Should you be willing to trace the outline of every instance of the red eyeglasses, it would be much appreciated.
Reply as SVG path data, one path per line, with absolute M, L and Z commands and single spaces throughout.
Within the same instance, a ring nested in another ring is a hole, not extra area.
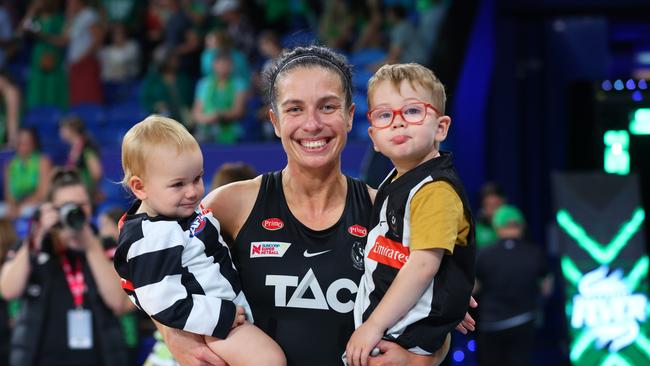
M 372 126 L 379 129 L 387 128 L 392 125 L 396 115 L 400 115 L 406 123 L 417 125 L 422 124 L 427 115 L 427 108 L 431 108 L 436 114 L 440 115 L 440 112 L 431 104 L 423 102 L 415 102 L 404 105 L 399 109 L 392 109 L 385 107 L 379 107 L 367 112 L 367 117 Z

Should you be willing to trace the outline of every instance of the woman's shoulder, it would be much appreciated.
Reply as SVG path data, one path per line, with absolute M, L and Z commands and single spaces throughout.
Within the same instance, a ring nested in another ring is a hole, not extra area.
M 258 195 L 262 180 L 261 175 L 253 179 L 235 182 L 217 188 L 210 192 L 204 199 L 202 203 L 203 206 L 212 210 L 213 214 L 225 229 L 232 234 L 241 227 L 252 210 Z

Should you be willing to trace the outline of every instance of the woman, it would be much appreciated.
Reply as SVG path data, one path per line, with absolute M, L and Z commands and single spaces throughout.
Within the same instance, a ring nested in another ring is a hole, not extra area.
M 72 169 L 77 169 L 91 196 L 93 204 L 101 202 L 103 198 L 100 190 L 99 183 L 103 175 L 103 170 L 99 154 L 99 150 L 86 129 L 85 123 L 78 116 L 71 116 L 63 119 L 60 124 L 59 130 L 60 138 L 70 146 L 65 166 Z
M 185 123 L 189 123 L 192 119 L 190 110 L 193 96 L 192 85 L 191 81 L 183 69 L 179 69 L 178 55 L 165 53 L 161 47 L 154 57 L 154 63 L 144 79 L 140 96 L 140 104 L 148 113 L 152 113 L 164 115 Z
M 31 53 L 31 60 L 28 78 L 26 101 L 28 107 L 47 105 L 67 108 L 68 104 L 67 80 L 64 67 L 65 49 L 56 39 L 62 37 L 64 32 L 64 17 L 60 9 L 60 0 L 37 0 L 32 3 L 22 23 L 22 30 L 35 38 Z
M 5 299 L 21 298 L 23 306 L 17 318 L 11 342 L 10 365 L 15 366 L 52 365 L 123 365 L 128 362 L 117 315 L 131 308 L 131 303 L 121 289 L 118 277 L 98 238 L 89 224 L 92 211 L 90 197 L 78 174 L 74 171 L 64 170 L 54 174 L 46 203 L 42 205 L 34 219 L 30 233 L 22 245 L 9 253 L 0 273 L 0 292 Z
M 234 144 L 243 136 L 243 129 L 239 120 L 245 115 L 245 104 L 248 87 L 247 82 L 233 74 L 233 63 L 230 51 L 221 49 L 212 62 L 213 74 L 205 76 L 197 84 L 192 114 L 196 124 L 194 134 L 197 140 L 202 143 L 210 143 L 215 142 L 225 144 Z
M 38 136 L 35 130 L 31 128 L 21 128 L 18 133 L 18 141 L 16 149 L 16 154 L 7 164 L 5 168 L 5 181 L 4 185 L 5 193 L 5 198 L 8 208 L 8 217 L 12 218 L 21 217 L 30 217 L 35 207 L 43 201 L 48 187 L 48 179 L 51 169 L 51 161 L 47 156 L 41 153 L 39 143 Z
M 307 48 L 297 48 L 284 54 L 268 67 L 265 73 L 269 86 L 270 118 L 287 154 L 287 166 L 281 171 L 221 187 L 207 196 L 203 204 L 212 210 L 221 224 L 222 233 L 231 238 L 233 259 L 240 272 L 242 285 L 253 311 L 255 323 L 279 343 L 284 351 L 289 365 L 341 365 L 341 355 L 353 330 L 352 308 L 362 270 L 363 248 L 374 191 L 355 179 L 342 175 L 340 158 L 353 122 L 354 108 L 352 101 L 350 69 L 342 57 L 326 48 L 312 46 Z M 161 327 L 169 347 L 181 365 L 223 365 L 200 340 L 186 333 Z M 432 365 L 440 361 L 446 349 L 431 357 L 415 355 L 390 342 L 382 341 L 378 345 L 383 354 L 372 358 L 370 365 L 385 364 Z
M 99 15 L 96 10 L 89 5 L 89 0 L 68 0 L 66 4 L 66 29 L 63 42 L 67 47 L 67 51 L 69 94 L 70 105 L 77 105 L 83 103 L 93 103 L 102 104 L 103 96 L 100 77 L 101 69 L 97 54 L 102 44 L 104 37 L 104 31 Z

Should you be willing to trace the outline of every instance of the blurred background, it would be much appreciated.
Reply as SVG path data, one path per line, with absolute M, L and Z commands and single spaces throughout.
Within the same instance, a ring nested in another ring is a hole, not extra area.
M 267 0 L 0 0 L 0 153 L 2 196 L 1 215 L 12 223 L 19 237 L 26 235 L 29 215 L 43 198 L 45 175 L 52 166 L 75 166 L 88 172 L 97 218 L 111 209 L 127 207 L 130 198 L 121 186 L 120 142 L 129 127 L 154 112 L 181 120 L 201 143 L 205 158 L 206 190 L 222 164 L 236 162 L 257 173 L 281 169 L 287 161 L 269 123 L 259 75 L 265 64 L 286 48 L 317 43 L 337 49 L 352 63 L 356 114 L 343 159 L 343 171 L 376 186 L 390 168 L 386 160 L 373 154 L 367 134 L 366 82 L 383 63 L 416 62 L 429 66 L 447 87 L 451 132 L 442 149 L 452 151 L 478 220 L 486 226 L 482 243 L 486 249 L 496 238 L 491 232 L 491 214 L 504 202 L 519 208 L 526 220 L 525 238 L 541 248 L 555 284 L 538 301 L 533 365 L 650 365 L 650 341 L 646 338 L 647 242 L 644 208 L 650 203 L 650 37 L 650 3 L 646 0 Z M 604 266 L 610 275 L 619 264 L 628 285 L 622 300 L 608 298 L 587 313 L 584 329 L 575 318 L 582 274 Z M 478 365 L 476 335 L 464 336 L 455 335 L 447 364 Z M 208 112 L 216 110 L 228 115 L 228 125 L 217 130 L 197 123 Z M 143 330 L 134 347 L 146 355 L 149 334 Z M 30 183 L 12 161 L 19 161 L 38 178 Z M 637 293 L 645 299 L 635 305 L 625 300 Z M 616 341 L 630 332 L 639 336 L 631 342 Z M 219 90 L 208 87 L 212 80 L 221 81 Z M 628 274 L 632 272 L 638 280 L 631 287 Z M 604 317 L 606 325 L 594 323 Z M 620 309 L 620 314 L 604 310 Z

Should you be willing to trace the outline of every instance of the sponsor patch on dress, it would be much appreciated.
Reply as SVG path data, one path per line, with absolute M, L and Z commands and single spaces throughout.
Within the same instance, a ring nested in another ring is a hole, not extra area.
M 409 248 L 404 246 L 400 243 L 387 238 L 383 236 L 378 236 L 373 246 L 368 254 L 368 258 L 383 264 L 397 269 L 401 269 L 403 265 L 407 262 L 410 252 Z
M 202 232 L 206 225 L 206 218 L 201 214 L 199 214 L 195 219 L 191 225 L 189 229 L 190 234 L 190 238 L 197 236 L 198 234 Z
M 285 253 L 291 244 L 286 242 L 279 242 L 264 241 L 260 242 L 251 242 L 250 253 L 250 258 L 271 257 L 282 257 Z
M 283 228 L 284 224 L 282 220 L 278 218 L 268 218 L 262 221 L 262 227 L 266 229 L 266 230 L 273 231 Z
M 362 238 L 366 236 L 368 232 L 368 230 L 364 227 L 360 225 L 356 224 L 348 228 L 348 232 L 352 235 Z

